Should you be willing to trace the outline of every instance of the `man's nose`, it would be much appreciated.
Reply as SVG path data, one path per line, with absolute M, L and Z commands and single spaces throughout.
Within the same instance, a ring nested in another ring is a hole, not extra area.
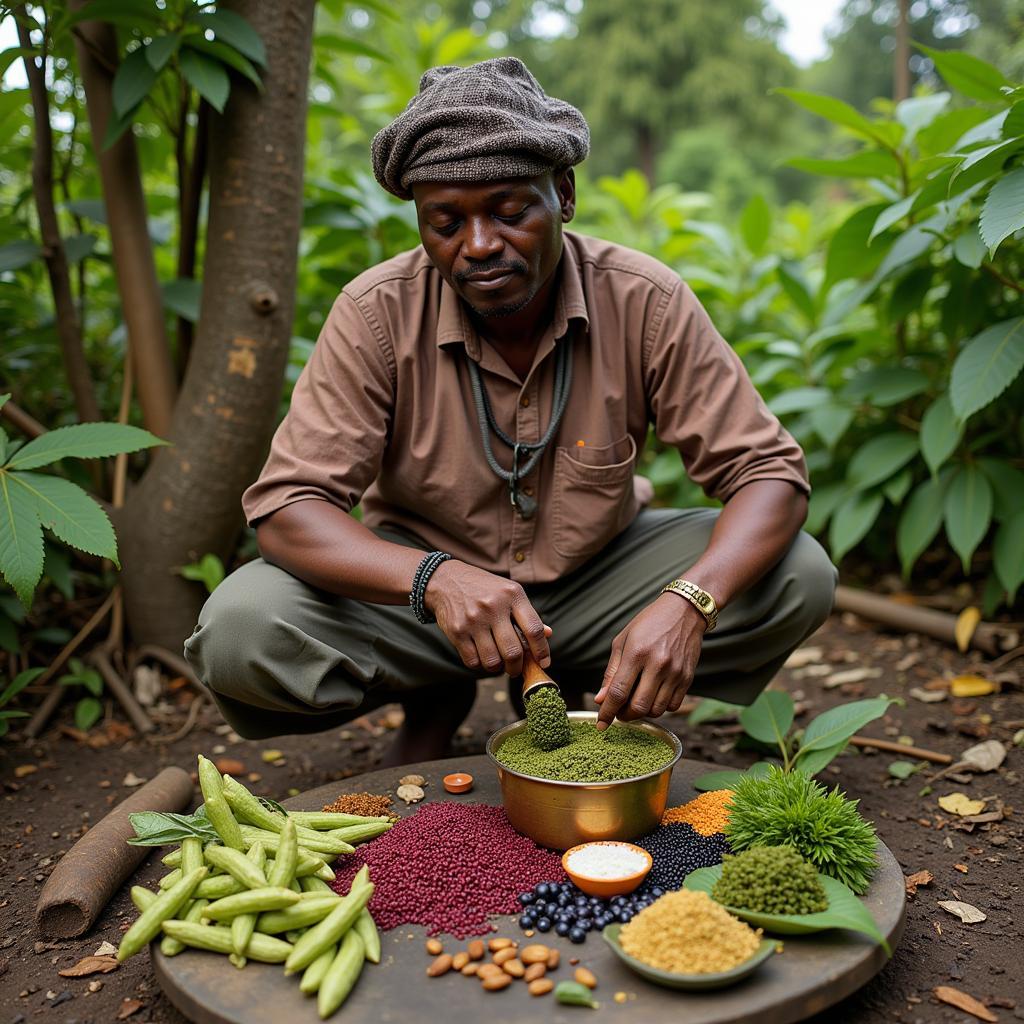
M 503 250 L 504 244 L 487 217 L 475 217 L 468 220 L 463 242 L 463 255 L 467 260 L 480 261 L 493 257 Z

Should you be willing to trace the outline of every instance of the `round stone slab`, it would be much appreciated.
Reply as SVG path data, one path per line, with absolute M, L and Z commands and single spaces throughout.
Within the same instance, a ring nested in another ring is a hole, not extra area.
M 804 937 L 786 937 L 783 954 L 772 957 L 750 977 L 729 989 L 704 993 L 677 992 L 650 984 L 621 964 L 596 932 L 579 947 L 550 933 L 532 939 L 562 950 L 562 964 L 552 978 L 572 977 L 567 960 L 575 956 L 598 977 L 600 1010 L 586 1012 L 587 1020 L 627 1015 L 631 1024 L 666 1024 L 681 1020 L 694 1024 L 788 1024 L 806 1019 L 847 997 L 873 977 L 886 962 L 885 952 L 861 934 L 831 930 Z M 489 1024 L 516 1024 L 538 1014 L 557 1024 L 579 1023 L 580 1008 L 558 1006 L 551 997 L 533 998 L 519 982 L 498 993 L 484 993 L 476 980 L 452 973 L 433 980 L 426 977 L 425 929 L 404 926 L 382 934 L 382 962 L 365 966 L 361 979 L 335 1019 L 346 1024 L 407 1024 L 411 1021 L 444 1021 L 448 1024 L 478 1024 L 484 1014 Z M 239 971 L 224 956 L 191 950 L 168 959 L 153 944 L 152 955 L 157 979 L 176 1008 L 197 1024 L 250 1024 L 254 1021 L 286 1021 L 290 1024 L 318 1023 L 315 1001 L 300 994 L 297 977 L 285 977 L 282 966 L 251 963 Z M 445 800 L 501 804 L 497 773 L 484 756 L 421 763 L 365 774 L 306 792 L 285 802 L 290 810 L 318 810 L 345 792 L 395 793 L 400 777 L 412 773 L 426 777 L 426 801 Z M 864 901 L 893 949 L 901 937 L 906 912 L 903 872 L 885 845 L 879 848 L 880 869 Z M 693 779 L 717 766 L 683 759 L 673 772 L 670 807 L 694 798 Z M 444 792 L 442 778 L 455 770 L 475 776 L 474 790 L 458 796 Z M 496 934 L 523 939 L 514 917 L 495 918 Z M 395 799 L 397 813 L 406 816 L 418 809 Z M 454 952 L 466 945 L 441 935 L 448 951 Z M 627 993 L 625 1008 L 612 1001 L 617 992 Z

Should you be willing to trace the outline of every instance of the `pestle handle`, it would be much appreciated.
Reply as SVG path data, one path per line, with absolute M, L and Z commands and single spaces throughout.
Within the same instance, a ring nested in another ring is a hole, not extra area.
M 541 666 L 536 660 L 528 648 L 524 647 L 523 676 L 523 692 L 524 700 L 528 694 L 538 687 L 547 685 L 554 686 L 557 690 L 557 684 Z

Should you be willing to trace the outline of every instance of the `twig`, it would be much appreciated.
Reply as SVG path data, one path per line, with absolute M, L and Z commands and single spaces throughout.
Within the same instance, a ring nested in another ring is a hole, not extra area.
M 185 737 L 195 727 L 201 708 L 206 702 L 206 697 L 197 694 L 190 703 L 187 719 L 183 726 L 170 735 L 161 735 L 150 737 L 150 743 L 164 745 L 173 743 Z
M 143 645 L 134 652 L 130 662 L 129 671 L 133 672 L 138 663 L 147 658 L 151 658 L 162 663 L 165 667 L 184 677 L 201 696 L 208 696 L 207 689 L 198 678 L 186 660 L 182 657 L 162 647 L 154 645 Z
M 1007 652 L 989 663 L 987 669 L 991 671 L 996 671 L 1002 668 L 1021 657 L 1024 657 L 1024 644 Z
M 911 746 L 905 746 L 896 742 L 892 741 L 855 735 L 849 741 L 851 745 L 862 748 L 869 748 L 902 754 L 907 757 L 939 764 L 948 765 L 952 763 L 953 759 L 950 755 Z
M 139 733 L 149 733 L 155 729 L 154 723 L 138 702 L 125 682 L 113 667 L 106 652 L 100 649 L 94 649 L 88 659 L 103 675 L 107 688 L 120 703 Z
M 985 271 L 1005 286 L 1010 288 L 1024 295 L 1024 286 L 1006 276 L 1000 271 L 991 262 L 983 262 L 982 266 Z
M 47 433 L 47 428 L 28 413 L 9 400 L 0 409 L 0 417 L 6 418 L 20 431 L 33 439 Z

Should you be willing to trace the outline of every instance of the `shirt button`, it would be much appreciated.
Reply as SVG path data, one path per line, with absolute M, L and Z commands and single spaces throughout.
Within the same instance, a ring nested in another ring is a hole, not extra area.
M 530 401 L 528 396 L 523 396 L 520 401 L 521 407 L 526 408 L 530 405 Z
M 522 563 L 525 559 L 525 553 L 522 551 L 517 551 L 514 556 L 515 561 L 518 563 Z

